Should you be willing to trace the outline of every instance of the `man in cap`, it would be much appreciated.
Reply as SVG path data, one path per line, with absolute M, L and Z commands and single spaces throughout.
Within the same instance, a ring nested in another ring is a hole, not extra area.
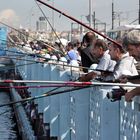
M 123 40 L 123 44 L 126 48 L 128 51 L 130 56 L 133 56 L 138 62 L 140 59 L 140 31 L 138 30 L 133 30 L 129 32 L 124 36 Z M 131 99 L 136 96 L 140 95 L 140 87 L 138 87 L 130 91 L 125 94 L 125 100 L 129 102 L 133 100 Z M 130 78 L 130 80 L 128 79 L 130 82 L 136 83 L 140 83 L 140 75 L 139 75 L 135 78 Z
M 135 64 L 135 59 L 133 57 L 129 56 L 129 54 L 126 50 L 122 45 L 122 41 L 120 40 L 116 41 L 117 43 L 118 44 L 112 43 L 109 47 L 109 53 L 111 57 L 112 60 L 116 61 L 116 64 L 114 68 L 113 73 L 105 78 L 106 81 L 115 81 L 119 79 L 120 77 L 121 76 L 126 74 L 127 75 L 138 75 L 138 74 Z

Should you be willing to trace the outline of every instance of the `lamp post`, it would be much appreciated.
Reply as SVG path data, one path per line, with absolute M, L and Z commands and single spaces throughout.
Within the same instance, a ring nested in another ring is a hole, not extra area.
M 55 28 L 54 21 L 54 10 L 52 10 L 52 24 L 53 30 Z M 54 0 L 52 0 L 52 4 L 54 8 Z
M 139 1 L 139 11 L 138 20 L 138 24 L 140 24 L 140 0 Z
M 112 0 L 112 29 L 114 29 L 114 1 Z
M 89 26 L 92 27 L 92 0 L 89 0 Z

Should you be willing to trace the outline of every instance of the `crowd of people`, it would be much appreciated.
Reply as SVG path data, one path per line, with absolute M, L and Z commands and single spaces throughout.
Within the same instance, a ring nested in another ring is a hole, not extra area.
M 82 41 L 74 41 L 68 42 L 66 46 L 61 47 L 61 42 L 59 43 L 54 44 L 54 49 L 52 49 L 49 45 L 42 44 L 40 41 L 35 44 L 32 42 L 29 44 L 33 51 L 35 50 L 36 52 L 42 54 L 44 57 L 52 59 L 54 55 L 56 56 L 56 60 L 61 60 L 62 56 L 64 61 L 71 65 L 76 63 L 78 67 L 79 66 L 82 66 L 83 75 L 79 78 L 79 81 L 89 81 L 93 79 L 99 79 L 103 81 L 116 82 L 125 82 L 129 81 L 133 83 L 138 83 L 140 82 L 139 78 L 139 74 L 137 70 L 136 65 L 139 61 L 140 59 L 140 31 L 138 30 L 133 30 L 123 35 L 123 38 L 115 40 L 115 42 L 111 42 L 111 43 L 106 40 L 102 40 L 97 38 L 95 34 L 96 33 L 90 32 L 90 31 L 85 34 Z M 140 95 L 140 87 L 134 89 L 130 91 L 125 94 L 125 100 L 129 102 L 130 101 L 131 101 L 134 96 Z M 62 51 L 63 53 L 56 51 L 56 49 Z

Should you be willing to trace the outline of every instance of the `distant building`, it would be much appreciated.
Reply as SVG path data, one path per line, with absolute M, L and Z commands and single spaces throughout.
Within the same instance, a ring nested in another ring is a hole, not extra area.
M 48 30 L 46 18 L 45 20 L 45 17 L 39 17 L 38 21 L 36 21 L 36 30 L 42 32 L 44 32 Z

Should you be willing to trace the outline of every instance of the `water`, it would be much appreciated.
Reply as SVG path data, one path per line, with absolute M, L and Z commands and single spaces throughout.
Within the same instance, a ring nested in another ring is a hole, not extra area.
M 13 114 L 14 116 L 12 108 L 9 106 L 3 106 L 5 107 L 0 107 L 0 140 L 17 140 L 17 133 L 15 129 L 14 131 L 14 129 L 16 125 L 16 124 L 13 120 Z M 0 92 L 0 104 L 6 103 L 10 102 L 10 98 L 8 94 L 9 93 L 4 92 Z

